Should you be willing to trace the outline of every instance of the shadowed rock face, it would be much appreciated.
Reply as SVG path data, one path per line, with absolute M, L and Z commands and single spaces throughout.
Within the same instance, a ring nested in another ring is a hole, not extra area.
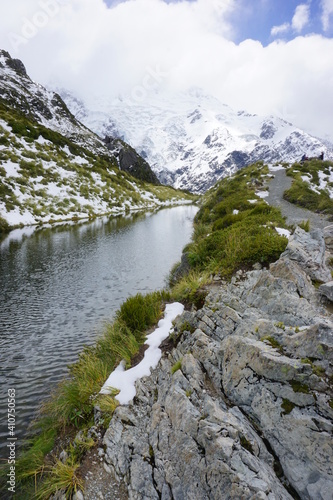
M 284 256 L 269 269 L 237 273 L 229 284 L 225 283 L 211 287 L 202 310 L 186 312 L 176 321 L 175 334 L 181 335 L 177 347 L 170 348 L 153 374 L 137 383 L 137 395 L 132 404 L 117 409 L 104 438 L 107 462 L 117 477 L 125 481 L 130 499 L 289 499 L 298 494 L 301 499 L 330 500 L 333 489 L 333 428 L 332 389 L 329 384 L 333 373 L 333 325 L 330 314 L 319 303 L 319 296 L 310 279 L 313 267 L 324 266 L 324 255 L 319 259 L 322 240 L 319 234 L 304 234 L 297 231 Z M 294 246 L 295 240 L 300 244 L 317 242 L 312 251 L 308 251 L 305 267 L 302 252 L 300 262 L 295 257 Z M 179 359 L 182 367 L 172 375 L 172 368 Z M 283 473 L 277 476 L 276 471 L 282 467 Z M 191 330 L 182 332 L 184 325 Z
M 25 67 L 22 61 L 18 59 L 13 59 L 8 52 L 4 51 L 1 51 L 1 52 L 6 59 L 6 61 L 7 65 L 17 72 L 25 76 L 27 76 L 26 68 Z
M 119 139 L 108 136 L 106 136 L 104 141 L 109 150 L 117 157 L 120 169 L 130 173 L 134 177 L 139 179 L 156 185 L 160 184 L 158 179 L 146 161 L 130 146 Z

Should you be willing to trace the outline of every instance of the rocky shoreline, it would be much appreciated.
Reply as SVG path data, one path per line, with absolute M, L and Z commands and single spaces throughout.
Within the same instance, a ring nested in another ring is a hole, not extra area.
M 320 290 L 313 283 L 332 280 L 326 261 L 331 258 L 332 227 L 325 230 L 326 252 L 323 231 L 317 230 L 308 233 L 297 227 L 280 259 L 269 268 L 237 273 L 230 283 L 216 281 L 209 289 L 203 308 L 185 312 L 177 319 L 174 332 L 165 346 L 163 359 L 152 374 L 137 383 L 137 395 L 131 404 L 117 408 L 103 439 L 103 458 L 100 468 L 109 472 L 110 482 L 116 480 L 123 485 L 122 496 L 102 496 L 96 476 L 86 480 L 84 498 L 177 499 L 280 499 L 297 498 L 319 500 L 332 500 L 333 484 L 333 390 L 333 319 L 325 307 L 324 289 Z

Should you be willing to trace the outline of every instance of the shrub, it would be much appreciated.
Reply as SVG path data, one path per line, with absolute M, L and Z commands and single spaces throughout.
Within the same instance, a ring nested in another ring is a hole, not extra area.
M 173 300 L 183 302 L 189 306 L 193 305 L 197 308 L 201 308 L 206 297 L 207 293 L 203 287 L 209 283 L 210 283 L 211 279 L 210 274 L 194 270 L 192 270 L 186 275 L 178 282 L 173 286 L 171 293 Z
M 140 293 L 128 299 L 122 304 L 118 313 L 117 314 L 117 319 L 122 322 L 123 321 L 135 336 L 137 340 L 141 342 L 143 334 L 147 329 L 157 322 L 161 315 L 163 295 L 159 292 L 155 292 L 144 296 Z

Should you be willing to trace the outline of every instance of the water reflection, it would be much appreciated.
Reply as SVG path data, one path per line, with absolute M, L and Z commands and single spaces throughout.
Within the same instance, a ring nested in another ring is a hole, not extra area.
M 0 371 L 1 394 L 0 403 L 1 420 L 0 441 L 3 446 L 7 433 L 5 422 L 6 397 L 8 388 L 15 387 L 17 392 L 18 415 L 17 430 L 22 435 L 38 404 L 49 392 L 50 388 L 65 375 L 67 364 L 74 361 L 83 345 L 93 342 L 106 319 L 111 319 L 114 313 L 128 296 L 140 292 L 144 293 L 164 287 L 166 276 L 174 263 L 180 259 L 182 247 L 190 240 L 193 218 L 197 209 L 191 206 L 161 210 L 154 214 L 140 214 L 125 218 L 102 218 L 86 224 L 13 232 L 0 245 L 0 352 L 1 356 Z

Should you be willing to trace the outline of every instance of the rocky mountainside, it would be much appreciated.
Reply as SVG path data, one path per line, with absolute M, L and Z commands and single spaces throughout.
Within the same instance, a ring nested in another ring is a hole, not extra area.
M 333 157 L 333 146 L 311 136 L 283 119 L 272 116 L 265 117 L 234 110 L 211 96 L 205 94 L 199 89 L 192 89 L 187 93 L 176 94 L 149 93 L 142 102 L 131 98 L 121 98 L 111 101 L 101 98 L 86 103 L 66 91 L 61 91 L 61 95 L 73 114 L 101 137 L 108 135 L 120 137 L 129 143 L 147 160 L 162 183 L 168 183 L 178 188 L 184 188 L 201 194 L 222 177 L 226 177 L 240 168 L 260 160 L 272 163 L 279 161 L 293 162 L 300 159 L 305 152 L 308 156 L 318 156 L 322 150 L 326 156 Z
M 104 438 L 106 470 L 123 483 L 130 499 L 253 499 L 285 500 L 291 498 L 331 500 L 333 488 L 333 396 L 332 387 L 333 365 L 333 325 L 331 316 L 322 304 L 313 280 L 328 281 L 331 275 L 325 264 L 325 244 L 323 234 L 319 229 L 308 233 L 297 227 L 280 259 L 267 269 L 237 273 L 230 282 L 217 282 L 210 287 L 202 309 L 184 312 L 176 321 L 174 332 L 163 347 L 164 355 L 157 369 L 136 384 L 137 393 L 132 403 L 117 408 Z M 98 471 L 95 476 L 87 476 L 85 498 L 92 498 L 98 489 L 108 492 L 106 483 L 98 484 Z M 332 251 L 333 226 L 325 232 L 327 250 Z
M 219 182 L 205 197 L 205 201 L 197 216 L 193 243 L 187 246 L 179 268 L 184 275 L 184 286 L 178 276 L 173 291 L 177 299 L 181 289 L 191 305 L 175 322 L 169 338 L 162 344 L 163 356 L 157 368 L 136 383 L 136 395 L 130 403 L 116 408 L 99 450 L 104 466 L 85 478 L 85 499 L 94 498 L 100 490 L 106 499 L 110 493 L 114 499 L 208 499 L 281 500 L 292 499 L 331 500 L 333 487 L 333 329 L 331 302 L 333 298 L 332 264 L 333 248 L 333 227 L 326 217 L 319 217 L 324 229 L 316 227 L 317 218 L 311 219 L 311 230 L 307 232 L 299 226 L 286 228 L 277 208 L 281 200 L 274 196 L 276 187 L 272 179 L 279 169 L 258 164 L 242 170 L 232 177 Z M 305 170 L 317 171 L 318 183 L 323 168 L 332 168 L 332 163 L 316 161 L 314 165 L 304 165 L 304 172 L 299 173 L 300 164 L 294 165 L 294 172 L 305 177 Z M 212 262 L 219 254 L 219 272 L 207 283 L 207 270 L 213 270 Z M 276 230 L 285 244 L 276 258 L 273 249 L 278 243 L 274 236 Z M 266 233 L 257 252 L 260 224 Z M 246 229 L 252 224 L 256 233 L 247 239 Z M 274 206 L 265 204 L 269 190 Z M 102 415 L 96 407 L 96 425 Z M 226 272 L 236 260 L 232 275 Z M 215 250 L 220 244 L 221 251 L 218 255 Z M 240 240 L 236 235 L 241 226 Z M 189 264 L 193 268 L 188 276 Z
M 7 52 L 0 50 L 0 175 L 1 179 L 0 194 L 0 230 L 21 224 L 35 224 L 60 220 L 95 216 L 100 214 L 119 213 L 133 209 L 141 209 L 179 202 L 185 199 L 185 195 L 161 186 L 145 160 L 138 155 L 133 148 L 122 141 L 110 139 L 103 141 L 94 133 L 79 122 L 70 112 L 60 96 L 42 87 L 30 79 L 22 62 L 11 58 Z

